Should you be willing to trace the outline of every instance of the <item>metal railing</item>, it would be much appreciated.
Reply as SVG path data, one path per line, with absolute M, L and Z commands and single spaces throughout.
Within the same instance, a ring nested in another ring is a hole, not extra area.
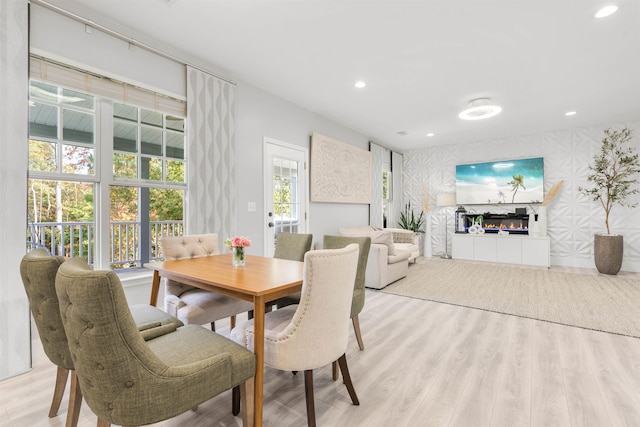
M 148 251 L 141 251 L 141 222 L 114 222 L 110 224 L 110 265 L 112 269 L 117 269 L 133 267 L 141 267 L 143 262 L 158 260 L 162 259 L 159 244 L 161 238 L 167 236 L 176 236 L 184 234 L 184 221 L 150 221 L 149 226 L 149 243 Z M 29 250 L 39 247 L 44 248 L 54 255 L 69 257 L 80 257 L 86 259 L 91 266 L 94 262 L 95 244 L 95 228 L 92 222 L 41 222 L 29 224 L 27 243 Z M 141 260 L 141 252 L 147 252 L 149 259 Z

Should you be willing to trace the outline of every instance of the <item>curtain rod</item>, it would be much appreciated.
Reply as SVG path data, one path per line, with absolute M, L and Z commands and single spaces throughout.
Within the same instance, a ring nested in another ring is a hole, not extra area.
M 236 86 L 236 82 L 233 81 L 210 72 L 187 62 L 170 54 L 166 53 L 118 32 L 102 25 L 98 24 L 93 21 L 43 0 L 28 0 L 31 3 L 37 4 L 53 11 L 108 34 L 112 36 L 165 58 L 184 65 L 191 67 L 225 81 Z

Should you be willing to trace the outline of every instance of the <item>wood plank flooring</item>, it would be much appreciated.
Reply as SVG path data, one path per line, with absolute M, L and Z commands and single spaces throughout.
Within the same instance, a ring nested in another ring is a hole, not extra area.
M 360 352 L 353 334 L 350 341 L 347 356 L 352 377 L 361 402 L 361 406 L 353 406 L 341 381 L 332 382 L 330 366 L 314 373 L 318 426 L 470 426 L 474 427 L 555 426 L 640 426 L 640 340 L 626 337 L 478 310 L 397 296 L 367 290 L 365 309 L 360 318 L 366 349 Z M 47 360 L 37 339 L 34 343 L 34 366 L 31 372 L 0 382 L 0 427 L 64 426 L 68 396 L 67 390 L 59 415 L 51 419 L 47 418 L 55 376 L 55 367 Z M 271 427 L 306 426 L 303 376 L 266 368 L 264 415 L 265 425 Z M 231 392 L 225 392 L 197 409 L 154 426 L 241 426 L 241 419 L 230 414 Z M 84 403 L 81 412 L 80 426 L 95 426 L 96 418 Z M 228 329 L 221 323 L 219 333 L 228 334 Z

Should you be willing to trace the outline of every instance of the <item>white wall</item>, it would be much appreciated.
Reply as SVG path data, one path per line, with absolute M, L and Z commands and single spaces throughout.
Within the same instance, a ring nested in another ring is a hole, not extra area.
M 423 189 L 428 189 L 430 211 L 432 218 L 432 247 L 434 255 L 444 253 L 445 235 L 445 212 L 448 216 L 448 230 L 453 233 L 453 212 L 456 208 L 438 208 L 435 203 L 436 195 L 441 192 L 455 191 L 455 165 L 513 158 L 544 157 L 545 193 L 560 180 L 564 181 L 562 189 L 548 206 L 548 231 L 551 241 L 551 265 L 594 268 L 592 244 L 594 234 L 604 232 L 604 212 L 599 204 L 591 201 L 577 191 L 580 186 L 588 187 L 588 167 L 594 155 L 598 153 L 605 126 L 552 132 L 533 135 L 409 151 L 405 153 L 404 172 L 404 198 L 417 206 L 423 206 Z M 624 235 L 624 252 L 623 271 L 640 272 L 640 207 L 630 208 L 614 206 L 610 220 L 612 232 Z M 467 210 L 473 209 L 476 213 L 513 211 L 516 205 L 466 206 Z M 632 144 L 640 151 L 640 122 L 622 124 L 611 124 L 612 129 L 627 126 L 633 130 L 634 136 Z
M 0 10 L 0 206 L 0 234 L 2 238 L 0 251 L 0 380 L 27 371 L 31 366 L 30 343 L 30 326 L 28 301 L 20 278 L 19 269 L 20 260 L 26 251 L 26 216 L 27 164 L 28 159 L 27 140 L 28 136 L 27 23 L 27 5 L 26 1 L 3 1 Z
M 312 132 L 317 132 L 356 146 L 368 151 L 368 139 L 364 136 L 282 99 L 247 84 L 238 83 L 237 90 L 236 119 L 236 135 L 238 167 L 238 224 L 243 227 L 239 232 L 252 238 L 251 253 L 262 254 L 264 245 L 264 203 L 262 179 L 263 174 L 262 153 L 263 137 L 269 137 L 280 141 L 310 149 L 310 136 Z M 369 209 L 366 204 L 310 203 L 310 231 L 314 236 L 314 243 L 321 242 L 323 234 L 337 234 L 339 227 L 362 225 L 368 225 Z M 258 207 L 257 212 L 248 213 L 247 203 L 254 200 Z
M 368 141 L 367 137 L 264 91 L 242 82 L 237 82 L 236 103 L 236 131 L 237 157 L 241 163 L 238 168 L 238 189 L 237 200 L 238 224 L 243 225 L 239 232 L 252 238 L 250 253 L 259 254 L 263 252 L 264 231 L 263 164 L 262 160 L 263 136 L 308 148 L 311 133 L 318 132 L 352 145 L 368 150 Z M 32 26 L 31 51 L 63 62 L 182 98 L 186 96 L 186 82 L 184 66 L 149 53 L 140 48 L 130 52 L 127 43 L 95 30 L 91 34 L 85 33 L 85 25 L 44 8 L 35 5 L 32 9 Z M 368 205 L 311 203 L 309 212 L 310 232 L 314 234 L 314 241 L 321 241 L 323 234 L 335 234 L 340 226 L 368 225 Z M 249 201 L 256 202 L 256 212 L 248 212 L 247 205 Z

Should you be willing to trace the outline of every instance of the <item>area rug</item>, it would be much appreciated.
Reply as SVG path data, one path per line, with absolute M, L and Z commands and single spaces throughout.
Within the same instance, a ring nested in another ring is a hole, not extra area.
M 437 259 L 421 259 L 418 263 L 410 265 L 408 276 L 384 288 L 382 292 L 496 312 L 640 338 L 640 275 L 636 273 L 621 273 L 615 276 L 575 273 L 543 268 L 525 268 L 496 264 Z

